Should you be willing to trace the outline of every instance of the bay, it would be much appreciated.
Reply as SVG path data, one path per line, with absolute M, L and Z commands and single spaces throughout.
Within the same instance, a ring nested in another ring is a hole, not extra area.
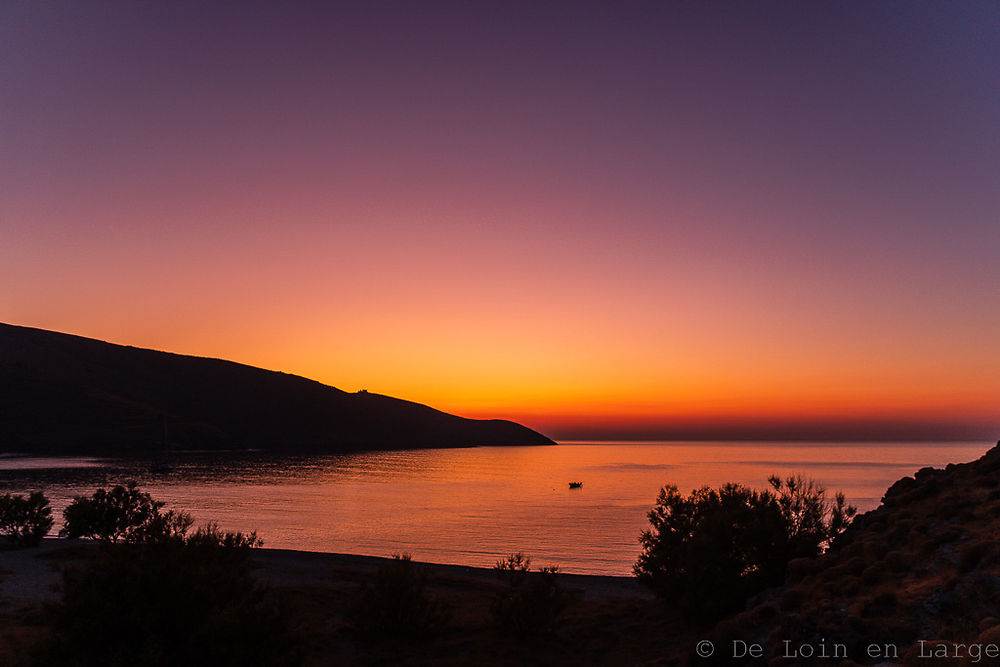
M 872 443 L 696 442 L 573 442 L 543 447 L 495 447 L 385 451 L 333 456 L 274 457 L 263 454 L 177 453 L 168 472 L 152 473 L 147 462 L 117 459 L 20 457 L 0 457 L 0 493 L 42 489 L 51 500 L 59 529 L 62 510 L 74 496 L 133 479 L 169 508 L 189 511 L 199 523 L 214 521 L 227 530 L 257 531 L 268 547 L 382 556 L 406 551 L 417 560 L 488 567 L 505 554 L 520 551 L 531 557 L 535 565 L 558 565 L 565 572 L 627 576 L 639 551 L 638 537 L 661 486 L 674 483 L 683 493 L 704 485 L 716 486 L 732 481 L 764 489 L 769 475 L 805 474 L 826 486 L 830 492 L 843 491 L 862 512 L 876 507 L 889 484 L 921 468 L 977 459 L 993 444 L 980 442 Z M 579 489 L 568 488 L 570 482 L 583 482 Z

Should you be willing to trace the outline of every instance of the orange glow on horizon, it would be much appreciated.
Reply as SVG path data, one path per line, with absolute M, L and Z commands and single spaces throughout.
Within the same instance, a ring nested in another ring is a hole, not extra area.
M 654 337 L 635 336 L 631 347 L 600 346 L 603 332 L 599 326 L 561 343 L 551 335 L 533 334 L 512 325 L 505 331 L 494 324 L 474 337 L 471 325 L 453 321 L 454 337 L 430 335 L 434 326 L 425 323 L 425 338 L 413 321 L 407 334 L 367 325 L 352 332 L 348 327 L 339 328 L 339 337 L 312 327 L 295 337 L 286 328 L 230 329 L 228 341 L 192 336 L 192 329 L 161 329 L 125 339 L 96 330 L 75 332 L 123 344 L 226 359 L 300 375 L 351 392 L 362 389 L 426 404 L 438 409 L 472 418 L 507 418 L 548 433 L 653 434 L 679 428 L 686 433 L 702 425 L 737 433 L 767 426 L 794 432 L 797 427 L 842 423 L 880 424 L 950 422 L 995 423 L 1000 395 L 990 369 L 979 364 L 933 363 L 916 364 L 888 354 L 877 363 L 847 365 L 843 356 L 831 359 L 809 351 L 822 343 L 813 341 L 768 346 L 757 340 L 757 354 L 738 355 L 752 343 L 744 338 L 739 347 L 709 349 L 706 340 L 674 341 L 689 353 L 674 359 Z M 701 359 L 689 352 L 698 348 L 706 352 Z
M 4 54 L 0 186 L 0 321 L 150 348 L 226 359 L 301 375 L 350 391 L 366 389 L 468 416 L 511 418 L 545 430 L 696 431 L 698 423 L 820 429 L 817 424 L 950 423 L 986 434 L 1000 432 L 1000 129 L 995 67 L 1000 38 L 996 3 L 970 3 L 960 11 L 932 2 L 901 14 L 874 3 L 744 3 L 721 9 L 709 3 L 649 3 L 626 13 L 610 3 L 590 3 L 577 11 L 546 3 L 462 3 L 434 8 L 421 3 L 290 3 L 233 11 L 215 3 L 130 3 L 128 12 L 10 2 L 0 4 Z

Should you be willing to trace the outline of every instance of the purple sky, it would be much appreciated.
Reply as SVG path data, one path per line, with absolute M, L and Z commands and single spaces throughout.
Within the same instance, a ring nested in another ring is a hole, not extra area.
M 192 354 L 219 356 L 305 375 L 350 390 L 366 387 L 474 416 L 511 416 L 559 435 L 634 431 L 670 436 L 672 423 L 690 431 L 721 417 L 737 432 L 744 418 L 947 423 L 941 432 L 984 437 L 1000 428 L 1000 5 L 994 2 L 375 3 L 99 3 L 11 2 L 0 11 L 0 320 Z

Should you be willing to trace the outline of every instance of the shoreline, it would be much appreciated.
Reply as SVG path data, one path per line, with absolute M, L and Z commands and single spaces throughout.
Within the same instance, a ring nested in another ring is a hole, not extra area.
M 37 604 L 56 597 L 53 587 L 59 580 L 61 566 L 80 561 L 92 550 L 98 547 L 98 542 L 84 539 L 73 540 L 57 537 L 46 537 L 38 548 L 0 550 L 0 610 L 9 610 L 13 607 Z M 251 557 L 255 575 L 262 583 L 279 588 L 308 586 L 318 581 L 346 583 L 359 582 L 373 574 L 392 557 L 262 547 L 251 550 Z M 577 591 L 588 600 L 623 598 L 651 600 L 655 597 L 632 577 L 604 575 L 578 574 L 559 572 L 560 583 L 569 590 Z M 452 588 L 478 588 L 495 586 L 497 581 L 494 571 L 490 568 L 451 564 L 413 561 L 423 568 L 436 584 Z
M 257 572 L 265 576 L 272 570 L 295 576 L 309 577 L 311 572 L 324 568 L 361 574 L 373 573 L 392 558 L 387 557 L 274 548 L 264 548 L 253 550 L 251 557 L 257 567 Z M 568 589 L 581 591 L 587 598 L 625 597 L 643 599 L 654 599 L 654 595 L 636 581 L 634 577 L 567 573 L 560 571 L 558 576 L 561 584 Z M 431 577 L 437 580 L 483 584 L 493 584 L 498 580 L 492 568 L 429 562 L 415 560 L 414 564 L 424 568 Z
M 1000 643 L 1000 548 L 995 541 L 1000 513 L 1000 443 L 976 461 L 919 470 L 894 482 L 886 491 L 878 508 L 856 517 L 837 544 L 818 557 L 789 561 L 784 582 L 750 597 L 732 616 L 702 621 L 690 618 L 671 600 L 657 598 L 630 577 L 560 573 L 559 584 L 571 600 L 554 627 L 543 636 L 514 636 L 498 632 L 494 603 L 509 591 L 489 567 L 415 562 L 428 575 L 418 579 L 427 596 L 449 609 L 448 627 L 408 644 L 386 634 L 372 639 L 359 632 L 353 614 L 386 557 L 272 548 L 253 549 L 250 553 L 253 577 L 287 614 L 308 667 L 363 664 L 380 665 L 614 665 L 690 664 L 704 660 L 716 648 L 735 652 L 752 644 L 758 655 L 788 661 L 788 640 L 803 651 L 827 641 L 843 646 L 848 655 L 864 658 L 867 645 L 891 646 L 905 665 L 924 655 L 924 640 L 939 641 L 934 648 Z M 0 552 L 0 622 L 12 627 L 9 643 L 0 642 L 0 662 L 8 661 L 50 636 L 41 602 L 54 596 L 60 568 L 97 552 L 97 541 L 47 538 L 39 548 Z
M 537 664 L 562 665 L 645 665 L 661 658 L 676 640 L 683 646 L 694 640 L 682 618 L 629 577 L 559 574 L 559 585 L 570 601 L 553 633 L 521 638 L 500 633 L 492 616 L 492 603 L 506 592 L 508 584 L 499 580 L 491 569 L 469 566 L 416 562 L 427 574 L 423 590 L 447 609 L 447 627 L 418 641 L 401 641 L 388 634 L 375 640 L 358 635 L 350 618 L 364 586 L 371 586 L 379 568 L 388 558 L 347 554 L 261 548 L 251 550 L 252 575 L 289 619 L 297 649 L 302 651 L 303 667 L 332 667 L 336 665 L 480 665 L 484 667 Z M 10 632 L 0 639 L 0 664 L 23 664 L 21 658 L 48 640 L 44 602 L 58 595 L 51 587 L 60 580 L 59 570 L 97 551 L 98 542 L 47 538 L 39 548 L 0 551 L 0 624 Z

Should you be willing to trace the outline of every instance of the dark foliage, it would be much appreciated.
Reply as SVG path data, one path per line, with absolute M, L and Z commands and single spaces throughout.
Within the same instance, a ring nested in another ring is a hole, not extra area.
M 427 573 L 415 564 L 408 554 L 394 554 L 392 558 L 378 569 L 371 585 L 363 583 L 357 599 L 349 612 L 350 620 L 359 636 L 371 640 L 393 641 L 397 640 L 412 641 L 426 639 L 437 634 L 446 627 L 450 619 L 450 612 L 440 600 L 429 595 L 426 589 Z
M 777 502 L 786 521 L 790 551 L 789 558 L 816 557 L 838 535 L 843 532 L 856 513 L 856 508 L 847 505 L 844 493 L 836 493 L 832 502 L 827 499 L 825 488 L 801 476 L 789 476 L 783 480 L 774 474 L 768 480 L 774 491 Z
M 130 481 L 126 486 L 118 485 L 109 490 L 99 489 L 90 497 L 78 497 L 63 511 L 65 523 L 59 534 L 71 538 L 85 537 L 107 542 L 137 543 L 163 541 L 174 538 L 183 538 L 193 522 L 189 515 L 182 512 L 162 511 L 163 503 L 152 499 L 150 495 L 139 490 L 136 482 Z
M 41 491 L 30 492 L 28 498 L 21 495 L 13 496 L 7 493 L 0 497 L 0 533 L 13 545 L 24 547 L 30 547 L 37 546 L 53 525 L 53 521 L 48 500 Z
M 570 603 L 571 596 L 561 589 L 557 580 L 558 566 L 544 567 L 535 572 L 530 571 L 530 559 L 519 552 L 497 561 L 494 567 L 498 578 L 508 585 L 492 602 L 491 611 L 497 630 L 502 634 L 510 635 L 520 639 L 553 633 L 556 629 L 559 618 Z
M 787 535 L 780 509 L 772 496 L 734 484 L 728 484 L 717 490 L 705 487 L 684 498 L 675 486 L 668 486 L 661 490 L 656 506 L 649 513 L 651 529 L 643 532 L 640 539 L 644 549 L 633 569 L 639 580 L 676 604 L 687 613 L 704 618 L 714 617 L 731 611 L 753 592 L 780 580 L 784 565 L 781 554 L 787 550 Z
M 261 543 L 255 536 L 221 532 L 213 525 L 187 535 L 154 542 L 103 545 L 90 563 L 64 570 L 59 601 L 48 606 L 45 613 L 52 637 L 39 648 L 38 664 L 122 666 L 213 665 L 288 665 L 300 662 L 287 611 L 271 592 L 253 582 L 248 556 L 250 548 Z
M 737 484 L 728 484 L 718 489 L 701 488 L 684 497 L 674 485 L 661 489 L 656 506 L 648 514 L 651 527 L 639 536 L 643 549 L 634 567 L 637 579 L 690 615 L 703 620 L 713 619 L 740 608 L 748 597 L 783 580 L 786 566 L 792 558 L 816 556 L 833 537 L 843 530 L 854 511 L 839 493 L 834 504 L 827 501 L 823 488 L 801 478 L 790 478 L 784 481 L 772 477 L 771 483 L 776 493 L 756 491 Z

